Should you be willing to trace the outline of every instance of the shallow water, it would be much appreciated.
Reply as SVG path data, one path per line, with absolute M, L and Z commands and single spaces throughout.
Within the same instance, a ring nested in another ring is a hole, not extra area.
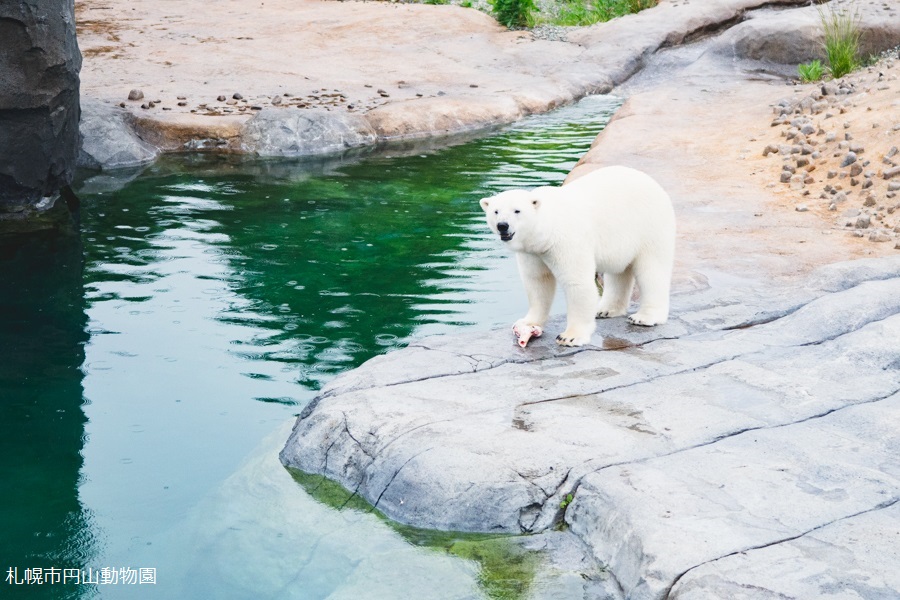
M 36 598 L 467 598 L 484 596 L 475 563 L 411 544 L 372 513 L 328 508 L 309 497 L 276 460 L 295 416 L 324 382 L 374 356 L 407 343 L 410 337 L 509 324 L 526 308 L 513 261 L 487 232 L 477 199 L 507 188 L 560 183 L 618 105 L 600 96 L 500 131 L 489 137 L 429 153 L 310 162 L 188 157 L 161 161 L 127 183 L 98 178 L 83 184 L 82 239 L 40 237 L 0 249 L 0 344 L 5 358 L 0 363 L 0 482 L 0 567 L 24 580 L 26 568 L 60 569 L 143 568 L 155 569 L 156 583 L 129 583 L 75 584 L 72 570 L 66 583 L 21 585 L 0 582 L 0 596 Z

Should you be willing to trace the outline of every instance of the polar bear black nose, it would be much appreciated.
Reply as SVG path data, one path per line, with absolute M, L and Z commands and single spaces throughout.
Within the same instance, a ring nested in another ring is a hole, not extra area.
M 506 233 L 509 229 L 509 224 L 505 222 L 500 222 L 498 223 L 497 224 L 497 228 L 498 232 L 502 233 Z

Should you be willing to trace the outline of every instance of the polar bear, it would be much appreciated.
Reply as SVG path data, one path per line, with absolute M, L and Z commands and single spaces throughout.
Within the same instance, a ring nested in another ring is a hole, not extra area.
M 606 318 L 626 315 L 636 280 L 640 291 L 640 309 L 627 318 L 635 325 L 652 326 L 666 322 L 669 310 L 669 296 L 675 244 L 675 218 L 670 197 L 648 174 L 621 165 L 598 169 L 561 187 L 542 187 L 531 190 L 510 190 L 480 201 L 490 227 L 516 256 L 529 304 L 528 313 L 513 326 L 518 332 L 543 327 L 548 317 L 557 282 L 563 287 L 567 305 L 567 327 L 556 339 L 561 346 L 579 346 L 589 342 L 596 326 L 595 317 Z M 594 280 L 597 273 L 603 273 L 604 290 L 601 298 Z

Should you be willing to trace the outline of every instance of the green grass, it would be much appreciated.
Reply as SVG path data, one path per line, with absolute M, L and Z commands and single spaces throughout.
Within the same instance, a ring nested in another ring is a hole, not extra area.
M 825 68 L 822 62 L 818 59 L 807 63 L 798 65 L 798 72 L 802 82 L 807 83 L 818 81 L 822 79 L 825 73 Z
M 858 10 L 854 5 L 853 10 L 837 9 L 831 4 L 827 10 L 818 9 L 824 30 L 824 46 L 830 74 L 834 78 L 842 77 L 860 66 L 859 54 L 860 32 L 859 25 L 861 19 Z
M 541 20 L 543 23 L 562 26 L 584 26 L 606 21 L 656 6 L 659 0 L 563 0 L 557 15 Z
M 489 0 L 492 7 L 492 12 L 497 21 L 509 28 L 524 27 L 533 23 L 534 19 L 534 14 L 537 9 L 533 0 Z

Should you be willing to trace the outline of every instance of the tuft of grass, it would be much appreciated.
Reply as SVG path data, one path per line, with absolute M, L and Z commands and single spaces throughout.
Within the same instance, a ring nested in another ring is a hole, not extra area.
M 825 73 L 825 68 L 820 60 L 816 59 L 808 63 L 798 65 L 798 71 L 801 81 L 805 83 L 809 83 L 821 80 Z
M 556 15 L 548 19 L 549 24 L 564 26 L 584 26 L 607 21 L 622 16 L 638 12 L 657 5 L 659 0 L 564 0 L 561 4 Z
M 538 9 L 532 0 L 489 0 L 491 4 L 493 13 L 498 22 L 509 28 L 524 27 L 532 23 L 534 19 L 532 14 Z
M 827 10 L 818 8 L 824 31 L 824 46 L 830 74 L 834 78 L 842 77 L 860 66 L 859 55 L 859 48 L 861 32 L 859 27 L 861 18 L 857 7 L 855 6 L 850 10 L 836 8 L 832 3 Z

